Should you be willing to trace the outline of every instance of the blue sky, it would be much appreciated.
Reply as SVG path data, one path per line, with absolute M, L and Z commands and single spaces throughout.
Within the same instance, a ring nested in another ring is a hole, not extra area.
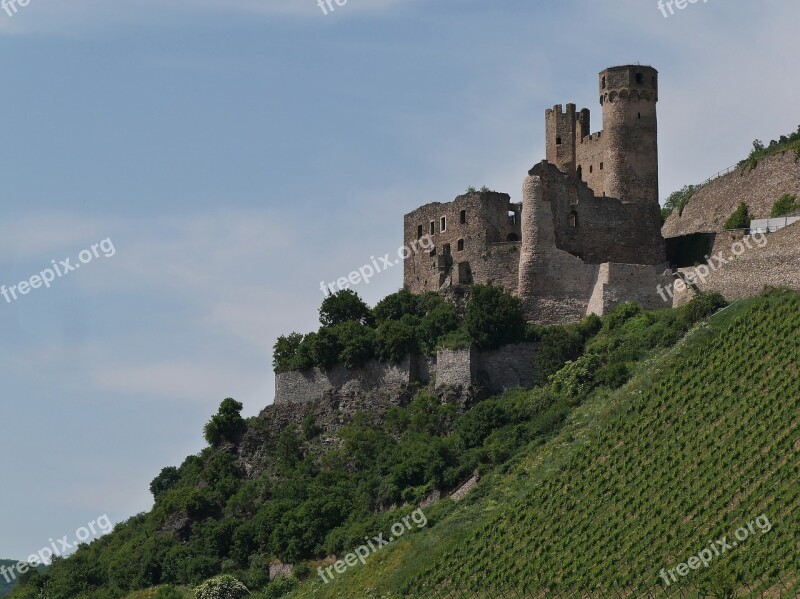
M 795 0 L 696 2 L 665 20 L 654 0 L 350 0 L 325 16 L 313 0 L 32 0 L 12 17 L 0 10 L 0 284 L 13 285 L 109 237 L 116 250 L 9 304 L 0 298 L 2 409 L 0 433 L 2 468 L 0 557 L 21 559 L 104 514 L 117 522 L 150 507 L 149 482 L 165 465 L 176 465 L 203 446 L 202 427 L 225 396 L 243 400 L 248 416 L 272 402 L 271 346 L 280 333 L 315 329 L 321 280 L 333 280 L 402 245 L 402 215 L 425 202 L 450 200 L 471 185 L 485 185 L 518 199 L 525 172 L 544 156 L 544 109 L 571 101 L 593 110 L 593 131 L 601 127 L 596 74 L 606 66 L 642 62 L 660 70 L 661 195 L 705 178 L 745 157 L 754 138 L 770 139 L 796 129 L 799 91 L 795 30 L 800 8 Z M 356 289 L 371 304 L 402 285 L 400 267 Z

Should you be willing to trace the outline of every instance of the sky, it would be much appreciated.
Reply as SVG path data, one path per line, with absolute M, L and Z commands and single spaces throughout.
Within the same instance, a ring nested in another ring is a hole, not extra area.
M 61 273 L 8 301 L 0 295 L 0 456 L 0 558 L 22 559 L 105 514 L 115 523 L 152 507 L 148 483 L 164 468 L 203 448 L 202 427 L 225 397 L 237 398 L 251 417 L 273 401 L 272 347 L 279 334 L 316 330 L 321 281 L 334 280 L 402 246 L 402 215 L 425 203 L 451 200 L 472 185 L 506 192 L 519 202 L 525 172 L 544 157 L 544 110 L 569 101 L 593 110 L 593 131 L 601 128 L 596 78 L 603 68 L 621 64 L 650 64 L 660 70 L 659 133 L 661 196 L 704 179 L 744 158 L 756 138 L 767 141 L 797 129 L 800 86 L 796 49 L 797 0 L 711 0 L 688 4 L 665 17 L 654 0 L 347 0 L 326 13 L 312 0 L 32 0 L 24 7 L 18 1 L 0 16 L 0 284 L 10 287 L 48 270 Z M 400 265 L 355 288 L 370 305 L 403 285 Z

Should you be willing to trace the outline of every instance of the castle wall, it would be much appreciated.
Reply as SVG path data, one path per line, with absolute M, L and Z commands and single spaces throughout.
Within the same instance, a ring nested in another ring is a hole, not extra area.
M 796 160 L 793 151 L 780 155 L 772 156 L 760 161 L 755 169 L 744 173 L 738 169 L 711 182 L 695 193 L 681 215 L 675 210 L 667 220 L 662 229 L 663 235 L 667 238 L 701 232 L 721 232 L 724 225 L 742 201 L 748 205 L 752 219 L 768 218 L 775 202 L 783 195 L 787 193 L 800 196 L 800 162 Z
M 397 364 L 387 364 L 371 361 L 364 368 L 349 370 L 340 364 L 327 371 L 319 368 L 308 371 L 276 373 L 275 405 L 311 403 L 334 396 L 352 401 L 361 401 L 367 395 L 377 394 L 389 400 L 396 401 L 407 393 L 410 383 L 420 383 L 439 389 L 450 387 L 463 389 L 478 386 L 492 393 L 498 393 L 517 387 L 529 388 L 536 382 L 533 361 L 540 344 L 523 343 L 509 345 L 490 351 L 480 351 L 474 348 L 451 350 L 441 349 L 435 357 L 409 356 Z
M 599 315 L 607 314 L 622 303 L 635 302 L 642 308 L 646 310 L 653 310 L 672 307 L 672 300 L 667 293 L 660 295 L 659 290 L 664 289 L 673 282 L 673 276 L 664 274 L 664 269 L 650 265 L 607 263 L 601 265 L 595 287 L 589 302 L 588 311 Z
M 606 158 L 606 150 L 605 138 L 601 131 L 580 140 L 576 148 L 576 160 L 581 176 L 596 197 L 606 197 L 606 184 L 605 175 L 607 171 L 605 162 Z
M 509 195 L 495 192 L 475 193 L 458 196 L 453 202 L 428 204 L 404 216 L 404 237 L 406 244 L 411 244 L 421 235 L 431 234 L 436 249 L 431 252 L 418 252 L 404 262 L 404 285 L 410 292 L 417 293 L 436 290 L 448 281 L 454 284 L 468 284 L 494 282 L 512 292 L 516 291 L 515 265 L 507 249 L 491 245 L 520 239 L 521 233 L 519 214 L 519 205 L 511 203 Z M 442 218 L 446 220 L 442 231 Z
M 275 404 L 303 403 L 317 400 L 335 391 L 344 395 L 356 395 L 377 389 L 389 395 L 399 395 L 412 381 L 412 360 L 407 356 L 402 362 L 394 364 L 386 364 L 371 360 L 362 369 L 349 370 L 342 365 L 335 366 L 329 370 L 314 368 L 313 370 L 276 373 Z

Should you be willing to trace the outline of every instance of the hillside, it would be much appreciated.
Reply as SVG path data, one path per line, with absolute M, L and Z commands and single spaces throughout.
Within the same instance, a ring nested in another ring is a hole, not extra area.
M 599 392 L 571 414 L 563 431 L 542 447 L 528 446 L 500 473 L 481 482 L 477 494 L 461 509 L 444 508 L 430 515 L 437 523 L 408 542 L 403 541 L 329 586 L 314 579 L 293 597 L 399 597 L 398 588 L 408 597 L 443 596 L 450 591 L 476 591 L 475 597 L 506 588 L 540 597 L 532 589 L 622 589 L 637 596 L 663 585 L 660 575 L 708 547 L 709 540 L 733 539 L 738 529 L 764 514 L 769 521 L 741 546 L 715 558 L 710 568 L 679 580 L 683 584 L 738 588 L 793 588 L 800 593 L 797 576 L 800 566 L 797 533 L 800 523 L 799 408 L 800 296 L 788 293 L 748 300 L 720 313 L 671 350 L 658 353 L 637 366 L 636 376 L 616 393 Z M 633 318 L 624 327 L 645 333 L 647 318 Z
M 740 166 L 729 173 L 701 187 L 692 197 L 682 211 L 676 210 L 668 217 L 662 229 L 665 239 L 696 233 L 722 232 L 724 224 L 742 202 L 746 203 L 752 218 L 769 218 L 773 205 L 784 194 L 800 195 L 800 165 L 795 149 L 762 158 L 751 171 L 749 166 Z
M 4 597 L 10 592 L 13 587 L 13 582 L 8 582 L 4 576 L 0 575 L 0 597 Z M 16 565 L 17 562 L 12 560 L 0 560 L 0 568 L 10 568 Z
M 275 433 L 260 419 L 237 421 L 236 402 L 227 399 L 209 425 L 223 437 L 179 468 L 166 468 L 153 482 L 156 508 L 117 527 L 113 533 L 54 565 L 46 576 L 30 575 L 12 597 L 119 599 L 134 590 L 165 583 L 192 586 L 223 571 L 262 591 L 253 597 L 422 597 L 474 591 L 480 596 L 506 588 L 529 594 L 535 589 L 616 588 L 636 594 L 659 584 L 659 575 L 750 522 L 755 531 L 745 546 L 713 560 L 714 584 L 731 587 L 797 584 L 798 475 L 800 380 L 797 370 L 800 295 L 779 291 L 731 306 L 699 326 L 692 326 L 720 307 L 719 298 L 702 295 L 684 308 L 647 313 L 626 304 L 605 318 L 532 332 L 543 345 L 536 367 L 550 383 L 528 391 L 516 390 L 465 409 L 422 391 L 407 406 L 390 408 L 382 418 L 356 414 L 323 433 L 312 417 Z M 403 536 L 324 584 L 315 572 L 335 565 L 324 556 L 343 556 L 405 521 Z M 456 488 L 475 472 L 481 476 L 477 487 L 459 502 L 435 498 Z M 269 582 L 269 571 L 278 559 L 294 563 L 296 577 Z M 701 583 L 696 573 L 681 582 Z M 223 438 L 233 429 L 240 431 L 232 440 Z

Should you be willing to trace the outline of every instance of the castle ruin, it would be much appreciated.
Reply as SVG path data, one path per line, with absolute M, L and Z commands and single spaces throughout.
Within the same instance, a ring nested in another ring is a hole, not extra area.
M 546 159 L 532 168 L 523 184 L 522 203 L 513 203 L 507 193 L 475 192 L 460 196 L 450 203 L 430 203 L 404 216 L 404 235 L 407 245 L 428 234 L 436 245 L 429 253 L 417 254 L 404 262 L 404 287 L 415 294 L 451 286 L 493 283 L 520 297 L 529 320 L 544 324 L 558 324 L 576 321 L 590 313 L 604 314 L 622 302 L 635 301 L 648 310 L 666 307 L 656 288 L 661 284 L 668 284 L 672 277 L 664 274 L 668 267 L 659 206 L 657 126 L 658 72 L 650 66 L 628 65 L 606 69 L 599 74 L 599 94 L 604 130 L 591 134 L 589 109 L 576 110 L 574 103 L 546 110 Z

